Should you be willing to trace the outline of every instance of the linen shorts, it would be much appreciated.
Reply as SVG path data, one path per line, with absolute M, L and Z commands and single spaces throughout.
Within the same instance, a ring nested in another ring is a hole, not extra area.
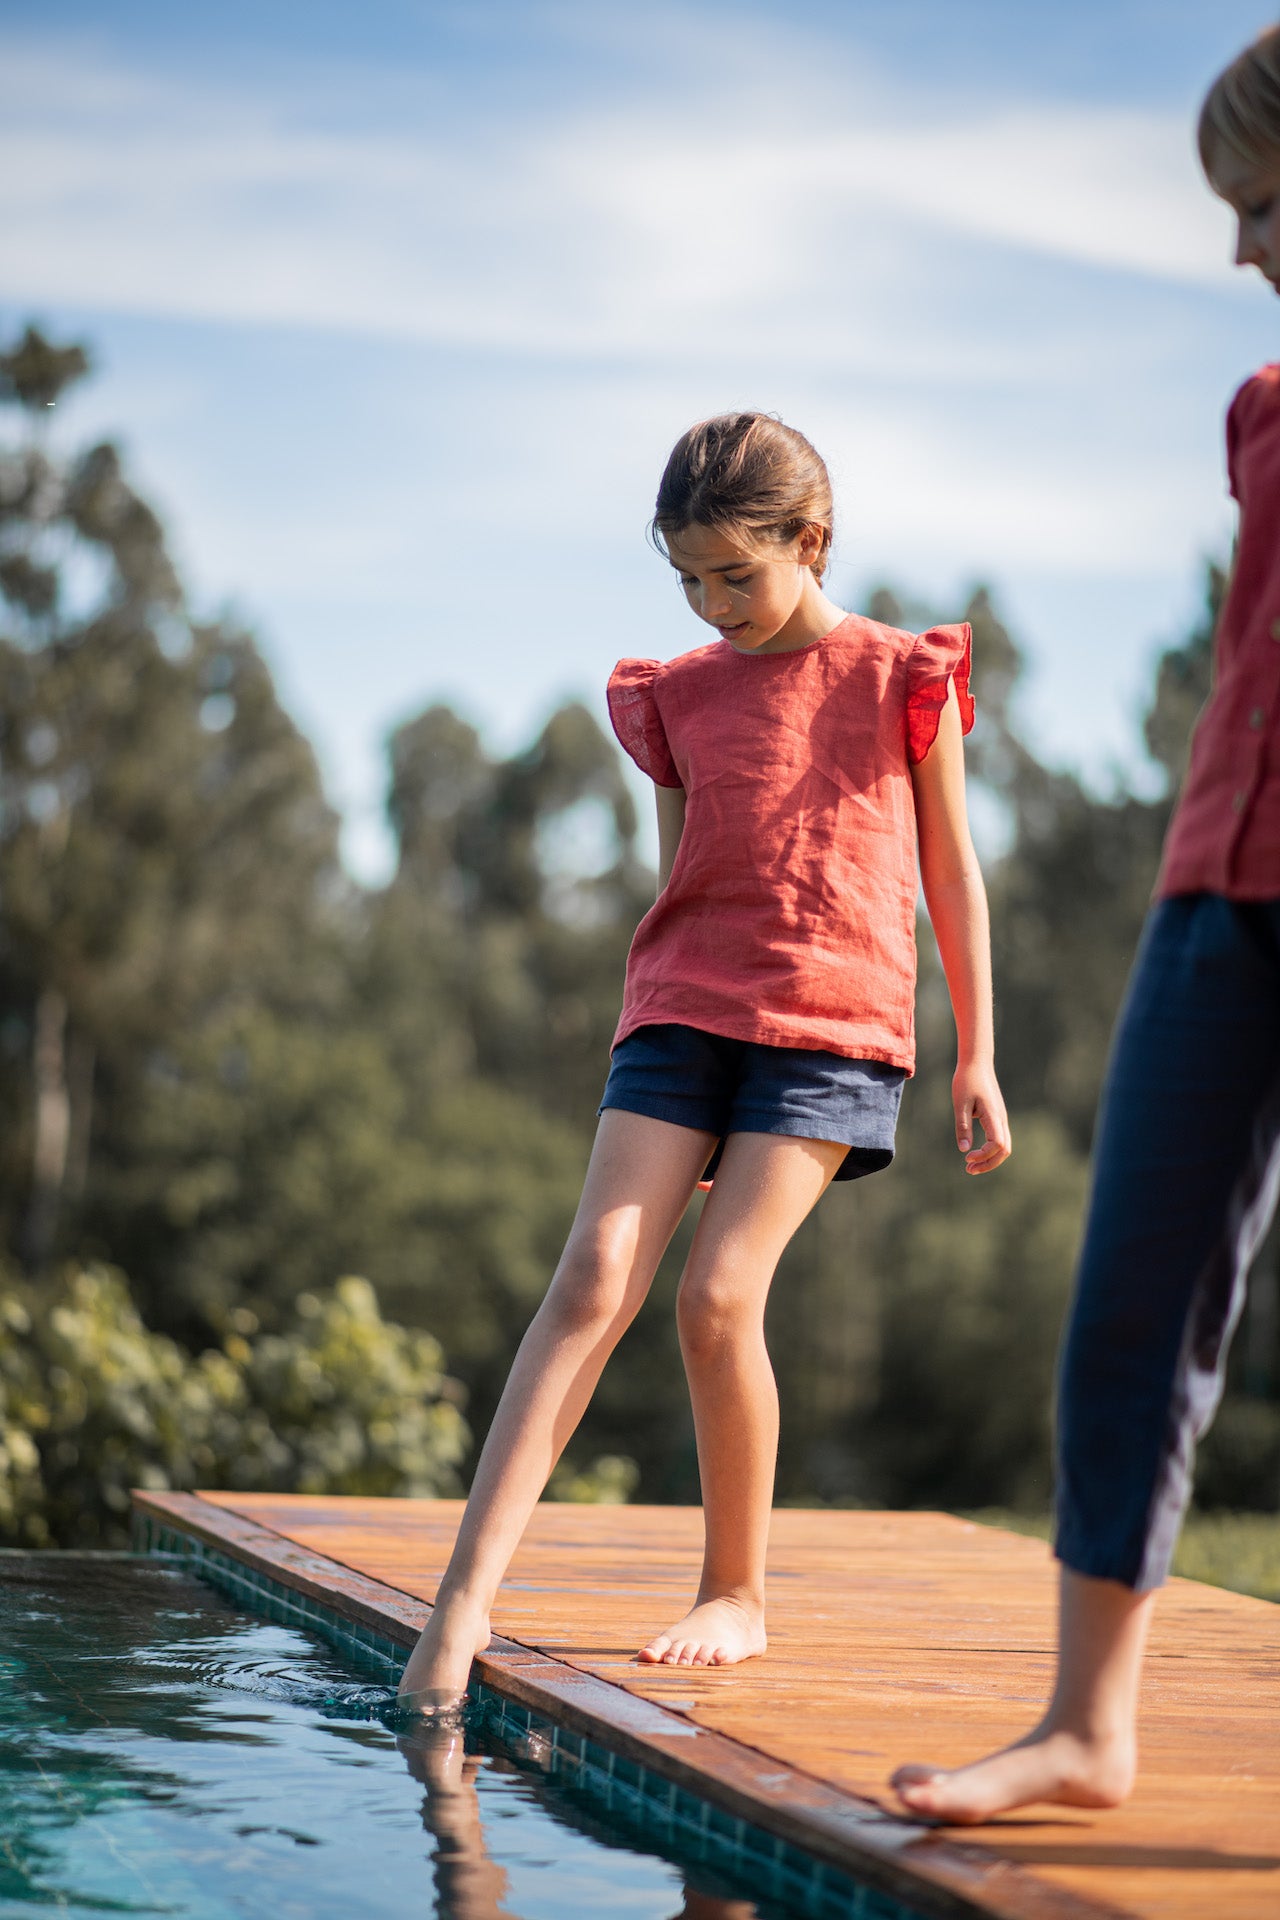
M 720 1136 L 704 1177 L 712 1176 L 729 1133 L 750 1132 L 847 1143 L 849 1150 L 834 1179 L 849 1181 L 889 1166 L 906 1071 L 879 1061 L 849 1058 L 829 1051 L 778 1047 L 733 1039 L 681 1024 L 652 1024 L 635 1030 L 615 1048 L 599 1112 L 613 1107 Z

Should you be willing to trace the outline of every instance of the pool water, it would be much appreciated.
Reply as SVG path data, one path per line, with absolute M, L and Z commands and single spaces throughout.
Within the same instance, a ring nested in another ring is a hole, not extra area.
M 182 1569 L 114 1555 L 0 1553 L 0 1912 L 231 1917 L 414 1916 L 416 1920 L 676 1920 L 782 1920 L 807 1908 L 762 1901 L 710 1869 L 612 1833 L 568 1788 L 524 1768 L 482 1724 L 431 1729 L 397 1720 L 390 1691 L 306 1632 L 245 1615 Z

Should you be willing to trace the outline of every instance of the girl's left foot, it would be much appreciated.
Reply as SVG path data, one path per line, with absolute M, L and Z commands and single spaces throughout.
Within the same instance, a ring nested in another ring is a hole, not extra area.
M 704 1666 L 733 1664 L 764 1653 L 767 1645 L 763 1607 L 730 1596 L 699 1603 L 676 1625 L 644 1645 L 637 1656 L 641 1663 Z
M 1068 1729 L 1042 1726 L 1021 1742 L 979 1762 L 950 1771 L 915 1764 L 898 1768 L 890 1780 L 896 1795 L 910 1811 L 946 1824 L 983 1824 L 1001 1814 L 1029 1804 L 1043 1803 L 1104 1810 L 1120 1805 L 1132 1790 L 1136 1766 L 1136 1745 L 1131 1736 L 1121 1733 L 1108 1737 L 1083 1738 Z

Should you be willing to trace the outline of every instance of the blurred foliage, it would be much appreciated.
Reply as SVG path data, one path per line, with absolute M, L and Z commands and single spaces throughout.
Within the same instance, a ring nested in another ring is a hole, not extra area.
M 900 1224 L 898 1277 L 882 1308 L 879 1375 L 862 1451 L 889 1457 L 896 1500 L 906 1505 L 961 1504 L 992 1495 L 1012 1505 L 1041 1506 L 1050 1494 L 1051 1381 L 1083 1202 L 1087 1166 L 1054 1116 L 1031 1112 L 1020 1119 L 1015 1152 L 998 1181 L 972 1182 L 951 1200 L 925 1191 L 923 1204 Z
M 128 1540 L 129 1489 L 233 1488 L 433 1497 L 460 1491 L 457 1470 L 469 1443 L 458 1384 L 444 1375 L 441 1348 L 430 1335 L 383 1322 L 368 1282 L 347 1277 L 326 1295 L 300 1294 L 291 1320 L 280 1333 L 260 1334 L 245 1309 L 223 1345 L 192 1357 L 171 1339 L 144 1327 L 121 1274 L 106 1267 L 69 1268 L 48 1288 L 0 1281 L 0 1321 L 7 1333 L 0 1365 L 4 1419 L 0 1479 L 0 1537 L 7 1545 L 122 1545 Z
M 1250 1512 L 1192 1512 L 1186 1521 L 1174 1559 L 1175 1574 L 1280 1603 L 1280 1529 L 1272 1516 Z
M 1275 1602 L 1280 1602 L 1280 1529 L 1272 1516 L 1255 1512 L 1208 1512 L 1193 1508 L 1187 1517 L 1174 1555 L 1173 1574 Z M 960 1513 L 961 1518 L 1047 1540 L 1052 1538 L 1053 1521 L 1049 1513 L 989 1507 Z
M 553 1473 L 546 1492 L 549 1498 L 556 1501 L 585 1504 L 626 1504 L 639 1483 L 639 1469 L 630 1457 L 615 1455 L 600 1455 L 585 1470 L 576 1471 L 564 1457 Z
M 66 404 L 90 356 L 30 330 L 0 355 L 0 397 L 19 424 L 0 450 L 0 1248 L 11 1267 L 0 1356 L 0 1528 L 9 1536 L 109 1538 L 128 1482 L 389 1491 L 465 1479 L 464 1434 L 437 1340 L 481 1432 L 574 1216 L 631 936 L 654 885 L 637 856 L 632 774 L 588 710 L 568 703 L 515 755 L 493 755 L 462 716 L 432 704 L 389 738 L 387 810 L 399 857 L 387 885 L 361 889 L 344 873 L 313 753 L 281 706 L 253 635 L 191 609 L 159 524 L 113 445 L 64 446 Z M 912 628 L 961 613 L 973 622 L 977 721 L 968 764 L 1001 840 L 989 867 L 1001 1073 L 1015 1127 L 1015 1158 L 992 1180 L 967 1180 L 952 1137 L 949 1097 L 955 1034 L 931 939 L 921 940 L 918 1076 L 908 1090 L 892 1172 L 831 1190 L 786 1253 L 768 1322 L 783 1402 L 780 1499 L 1040 1507 L 1047 1496 L 1053 1355 L 1077 1243 L 1097 1088 L 1195 711 L 1204 696 L 1221 574 L 1209 569 L 1204 617 L 1157 661 L 1144 733 L 1155 781 L 1099 795 L 1072 772 L 1042 763 L 1018 718 L 1023 656 L 982 588 L 963 610 L 917 606 L 882 588 L 868 610 Z M 553 1484 L 556 1498 L 695 1500 L 696 1456 L 672 1313 L 676 1279 L 698 1212 L 694 1203 Z M 1260 1260 L 1217 1434 L 1204 1449 L 1201 1499 L 1233 1506 L 1276 1506 L 1280 1331 L 1274 1242 Z

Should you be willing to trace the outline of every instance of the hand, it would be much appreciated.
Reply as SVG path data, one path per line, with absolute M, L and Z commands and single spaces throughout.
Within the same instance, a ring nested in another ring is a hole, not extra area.
M 954 1074 L 952 1087 L 957 1146 L 966 1157 L 966 1172 L 974 1176 L 993 1170 L 1009 1157 L 1011 1150 L 1010 1128 L 1003 1100 L 992 1065 L 961 1063 Z M 981 1146 L 974 1144 L 975 1122 L 980 1125 L 985 1139 Z

